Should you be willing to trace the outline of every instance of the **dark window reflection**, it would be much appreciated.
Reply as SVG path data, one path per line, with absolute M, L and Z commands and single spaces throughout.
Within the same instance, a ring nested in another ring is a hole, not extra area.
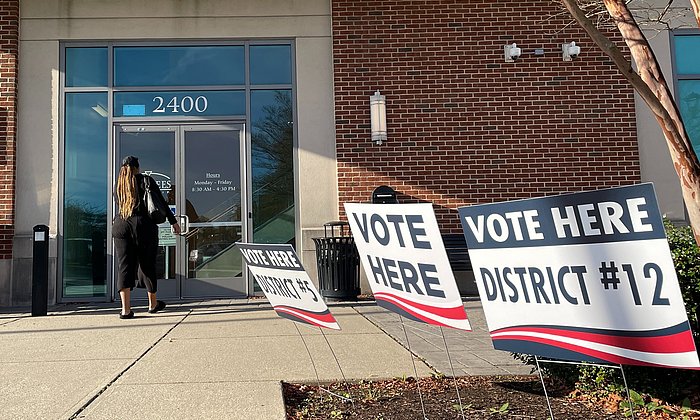
M 173 46 L 171 47 L 120 47 L 114 48 L 114 86 L 193 86 L 240 85 L 245 83 L 244 72 L 244 46 L 235 46 L 183 47 Z
M 118 161 L 121 162 L 122 158 L 130 155 L 137 156 L 139 160 L 141 172 L 151 176 L 158 185 L 167 202 L 168 201 L 169 193 L 175 182 L 175 166 L 174 148 L 175 132 L 158 132 L 144 131 L 142 132 L 121 132 L 119 135 Z M 169 201 L 169 204 L 175 204 L 175 201 Z
M 107 48 L 66 48 L 65 53 L 66 66 L 65 75 L 65 84 L 69 87 L 106 87 L 108 74 L 107 69 L 108 56 L 107 53 Z
M 675 48 L 676 70 L 677 74 L 696 75 L 700 74 L 700 56 L 697 51 L 700 51 L 700 36 L 694 35 L 691 36 L 685 35 L 683 36 L 675 36 Z
M 680 111 L 687 132 L 696 154 L 700 157 L 700 80 L 679 80 L 678 84 Z
M 256 45 L 250 47 L 250 79 L 252 84 L 291 84 L 291 46 L 287 45 Z
M 259 243 L 289 243 L 294 245 L 295 231 L 293 160 L 293 128 L 291 91 L 286 90 L 251 91 L 252 150 L 253 220 L 253 241 Z
M 65 118 L 65 173 L 63 257 L 63 296 L 68 297 L 106 296 L 107 168 L 107 115 L 104 111 L 107 107 L 107 93 L 70 93 L 66 95 Z
M 186 160 L 185 183 L 185 196 L 187 200 L 187 214 L 191 223 L 206 222 L 232 222 L 241 220 L 241 211 L 240 148 L 237 136 L 238 131 L 187 131 L 185 138 L 185 154 Z

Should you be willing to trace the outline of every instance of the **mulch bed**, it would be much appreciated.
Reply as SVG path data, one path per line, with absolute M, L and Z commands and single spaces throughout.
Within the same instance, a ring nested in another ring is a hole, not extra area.
M 427 419 L 548 419 L 549 413 L 541 383 L 538 376 L 473 376 L 456 379 L 461 399 L 461 411 L 454 379 L 441 377 L 422 378 L 418 382 L 413 378 L 401 378 L 383 381 L 351 383 L 333 383 L 322 387 L 345 397 L 349 393 L 353 399 L 353 403 L 331 395 L 326 392 L 318 393 L 318 386 L 306 384 L 283 384 L 288 419 L 371 419 L 414 420 L 423 418 L 418 390 L 420 386 Z M 547 387 L 555 419 L 577 420 L 602 419 L 626 419 L 622 414 L 606 411 L 603 403 L 592 404 L 589 399 L 569 395 L 571 390 L 556 383 L 548 382 Z

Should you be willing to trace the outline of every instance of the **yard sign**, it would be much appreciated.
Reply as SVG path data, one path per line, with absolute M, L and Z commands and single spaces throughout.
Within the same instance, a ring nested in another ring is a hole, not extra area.
M 305 271 L 291 245 L 285 244 L 274 245 L 242 243 L 236 243 L 237 248 L 241 250 L 243 256 L 254 278 L 279 316 L 299 322 L 332 329 L 340 330 L 340 328 Z
M 348 219 L 362 263 L 375 299 L 378 305 L 416 321 L 470 331 L 471 329 L 445 250 L 431 204 L 368 204 L 346 203 L 345 208 Z
M 598 191 L 459 208 L 460 215 L 478 288 L 494 347 L 501 350 L 566 360 L 681 368 L 700 368 L 698 358 L 652 184 L 644 184 Z

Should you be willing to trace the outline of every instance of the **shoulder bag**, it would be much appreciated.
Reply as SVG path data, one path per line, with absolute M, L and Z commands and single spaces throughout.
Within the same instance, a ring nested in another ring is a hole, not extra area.
M 156 198 L 153 195 L 150 184 L 151 180 L 149 176 L 144 176 L 144 189 L 145 191 L 143 199 L 149 218 L 156 224 L 160 224 L 165 222 L 166 218 L 165 214 L 161 211 L 156 202 Z

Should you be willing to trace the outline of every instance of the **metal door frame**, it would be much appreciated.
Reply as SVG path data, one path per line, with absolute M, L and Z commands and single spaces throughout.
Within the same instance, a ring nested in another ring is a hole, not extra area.
M 112 144 L 110 148 L 111 156 L 109 167 L 112 181 L 108 187 L 110 191 L 110 196 L 114 196 L 117 176 L 121 157 L 119 150 L 119 133 L 124 131 L 153 132 L 163 132 L 172 131 L 174 135 L 175 177 L 174 186 L 181 191 L 176 194 L 176 210 L 185 208 L 184 176 L 185 172 L 184 140 L 186 131 L 237 131 L 239 136 L 241 191 L 241 230 L 242 242 L 249 239 L 251 219 L 250 200 L 250 188 L 252 181 L 250 170 L 251 158 L 249 140 L 245 130 L 245 124 L 238 121 L 213 121 L 200 123 L 189 121 L 162 121 L 158 122 L 150 121 L 142 123 L 134 121 L 122 121 L 113 123 L 112 130 Z M 187 279 L 187 270 L 186 239 L 179 235 L 176 240 L 175 299 L 195 299 L 223 297 L 215 295 L 184 296 L 184 283 Z M 119 300 L 119 294 L 115 287 L 116 275 L 116 265 L 114 261 L 114 252 L 113 241 L 109 240 L 107 253 L 111 261 L 111 267 L 108 287 L 112 300 Z M 242 271 L 242 281 L 245 287 L 246 295 L 250 296 L 253 290 L 251 280 L 244 261 Z M 110 215 L 115 215 L 116 204 L 114 200 L 110 209 Z M 111 238 L 111 224 L 108 224 L 108 237 Z M 132 300 L 138 300 L 132 295 Z

